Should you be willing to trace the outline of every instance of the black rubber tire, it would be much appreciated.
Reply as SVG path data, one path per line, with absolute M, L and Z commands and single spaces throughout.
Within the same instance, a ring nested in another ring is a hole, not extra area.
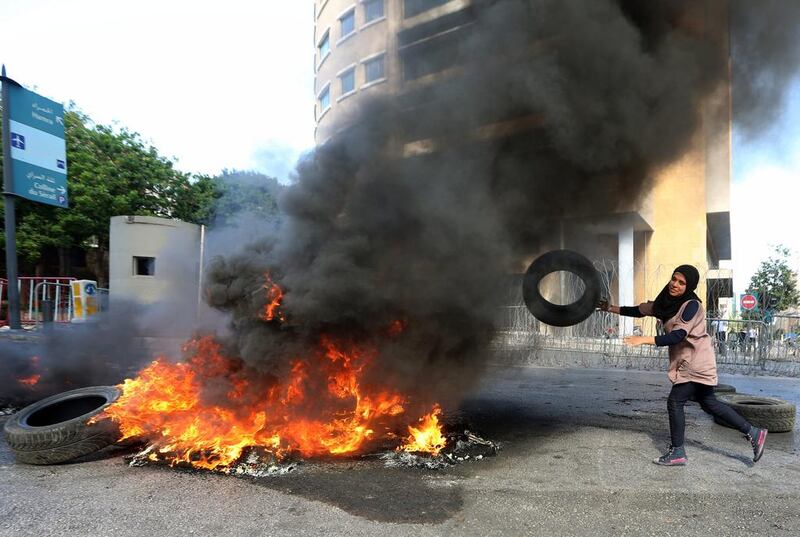
M 732 393 L 728 394 L 718 394 L 717 399 L 732 408 L 754 426 L 768 429 L 770 433 L 788 432 L 794 430 L 796 415 L 796 407 L 793 403 L 777 398 L 743 394 Z M 733 426 L 714 416 L 715 423 L 728 427 Z
M 18 461 L 26 464 L 43 465 L 60 463 L 95 452 L 115 442 L 120 436 L 118 426 L 110 419 L 106 418 L 92 424 L 88 424 L 89 419 L 100 413 L 108 406 L 117 400 L 121 394 L 120 389 L 114 386 L 97 386 L 78 389 L 51 396 L 26 407 L 11 416 L 4 426 L 5 439 Z
M 734 393 L 736 392 L 736 388 L 734 386 L 726 384 L 718 384 L 714 389 L 714 393 L 716 394 L 729 393 Z
M 596 309 L 601 293 L 601 283 L 598 272 L 587 258 L 576 252 L 565 250 L 555 250 L 546 253 L 534 260 L 526 272 L 523 279 L 523 298 L 526 305 L 531 314 L 542 322 L 552 326 L 562 327 L 575 325 L 588 318 Z M 585 285 L 585 291 L 581 298 L 572 304 L 562 305 L 551 303 L 542 296 L 539 289 L 540 282 L 546 275 L 557 271 L 567 271 L 575 274 L 582 279 Z

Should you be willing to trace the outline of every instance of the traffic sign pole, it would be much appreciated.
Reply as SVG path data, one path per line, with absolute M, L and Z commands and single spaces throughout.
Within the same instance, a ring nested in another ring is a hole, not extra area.
M 12 163 L 10 147 L 10 125 L 9 84 L 16 83 L 7 78 L 4 64 L 1 71 L 2 90 L 3 116 L 3 132 L 2 149 L 3 153 L 4 199 L 6 244 L 5 245 L 6 255 L 8 311 L 8 319 L 9 327 L 13 330 L 21 329 L 20 306 L 17 267 L 17 258 L 15 228 L 15 197 L 11 183 L 12 179 Z

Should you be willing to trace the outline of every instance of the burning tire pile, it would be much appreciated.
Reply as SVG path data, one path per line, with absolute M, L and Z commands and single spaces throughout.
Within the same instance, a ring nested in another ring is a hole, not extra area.
M 193 340 L 186 346 L 187 360 L 176 363 L 158 359 L 119 387 L 87 387 L 46 398 L 15 413 L 5 426 L 6 440 L 20 462 L 31 464 L 54 464 L 71 460 L 120 442 L 145 444 L 144 449 L 129 458 L 131 465 L 162 464 L 249 475 L 270 475 L 289 472 L 304 458 L 350 457 L 383 452 L 387 463 L 436 468 L 497 453 L 497 446 L 472 434 L 445 433 L 438 404 L 408 426 L 408 398 L 386 386 L 363 386 L 362 376 L 374 359 L 374 352 L 365 346 L 338 344 L 325 338 L 315 356 L 294 363 L 288 380 L 263 385 L 253 380 L 260 378 L 237 361 L 224 356 L 221 346 L 209 337 Z M 225 402 L 205 400 L 203 386 L 225 385 Z
M 433 469 L 439 469 L 469 460 L 478 460 L 497 455 L 500 448 L 499 444 L 482 438 L 465 429 L 462 433 L 445 433 L 446 440 L 444 446 L 440 452 L 432 456 L 406 451 L 399 451 L 387 452 L 380 457 L 388 467 L 413 467 Z
M 119 387 L 99 386 L 78 389 L 49 397 L 20 410 L 5 424 L 5 438 L 19 463 L 46 465 L 67 462 L 98 451 L 121 440 L 120 429 L 116 422 L 103 413 L 121 397 L 122 391 Z M 395 449 L 377 453 L 386 466 L 395 467 L 399 466 L 438 469 L 462 462 L 496 455 L 500 445 L 481 438 L 467 430 L 460 433 L 443 431 L 438 421 L 439 411 L 421 420 L 419 427 L 409 427 L 412 439 Z M 303 460 L 291 454 L 282 456 L 261 446 L 245 446 L 236 458 L 228 464 L 209 467 L 207 454 L 198 453 L 196 458 L 180 460 L 175 453 L 157 450 L 154 443 L 134 454 L 126 456 L 129 465 L 168 464 L 190 468 L 197 467 L 214 470 L 227 474 L 260 477 L 281 475 L 295 470 Z
M 118 423 L 105 412 L 123 396 L 122 388 L 110 386 L 98 386 L 78 389 L 49 397 L 26 407 L 15 413 L 5 424 L 5 437 L 18 462 L 36 465 L 45 465 L 63 463 L 95 452 L 125 439 Z M 437 469 L 470 460 L 477 460 L 498 454 L 499 446 L 466 430 L 460 433 L 444 431 L 439 419 L 441 411 L 437 408 L 431 414 L 421 419 L 418 425 L 409 427 L 410 435 L 401 446 L 376 453 L 387 466 L 398 466 Z M 285 474 L 297 468 L 302 459 L 292 452 L 285 452 L 254 444 L 243 445 L 236 455 L 222 464 L 213 465 L 213 453 L 198 451 L 192 457 L 151 443 L 139 451 L 126 457 L 130 465 L 165 464 L 190 468 L 202 468 L 228 474 L 260 477 Z M 141 444 L 133 434 L 131 445 Z M 375 453 L 367 453 L 371 458 Z

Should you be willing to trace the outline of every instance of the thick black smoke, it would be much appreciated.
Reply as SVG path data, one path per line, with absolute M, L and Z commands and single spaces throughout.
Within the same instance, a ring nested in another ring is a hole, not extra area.
M 477 2 L 460 14 L 459 29 L 401 50 L 407 74 L 451 69 L 443 79 L 387 100 L 366 102 L 352 127 L 300 161 L 295 181 L 282 198 L 283 223 L 278 231 L 249 246 L 237 255 L 215 259 L 209 271 L 208 304 L 233 313 L 231 349 L 252 366 L 280 375 L 290 360 L 314 347 L 321 333 L 369 342 L 380 347 L 379 376 L 403 389 L 456 397 L 486 360 L 498 308 L 503 304 L 505 275 L 518 271 L 520 258 L 537 251 L 542 240 L 553 234 L 552 221 L 566 215 L 601 214 L 622 207 L 641 196 L 653 172 L 681 156 L 689 147 L 715 92 L 727 88 L 729 51 L 725 2 L 610 0 L 497 0 Z M 282 324 L 258 320 L 267 296 L 262 287 L 266 272 L 287 291 L 281 307 L 288 320 Z M 782 28 L 772 36 L 769 48 L 780 51 L 779 42 L 794 44 L 797 27 L 780 18 L 757 24 L 755 36 L 780 19 Z M 407 324 L 400 338 L 386 337 L 387 328 L 397 319 Z M 767 73 L 772 67 L 766 51 L 756 72 Z
M 0 341 L 0 408 L 6 405 L 19 406 L 64 391 L 94 385 L 114 385 L 135 374 L 142 366 L 152 359 L 155 349 L 148 345 L 141 333 L 146 332 L 138 322 L 143 316 L 141 307 L 134 304 L 119 302 L 110 313 L 99 314 L 93 322 L 80 325 L 58 326 Z M 154 313 L 151 309 L 147 316 L 152 318 Z

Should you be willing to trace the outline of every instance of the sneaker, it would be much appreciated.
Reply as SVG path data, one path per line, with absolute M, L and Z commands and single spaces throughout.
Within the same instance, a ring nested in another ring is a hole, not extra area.
M 685 452 L 685 448 L 683 446 L 677 447 L 670 446 L 669 450 L 665 454 L 658 458 L 653 460 L 655 464 L 667 466 L 683 466 L 688 462 L 688 458 Z
M 753 450 L 753 461 L 756 462 L 762 457 L 766 438 L 768 431 L 767 429 L 752 427 L 750 433 L 745 436 L 750 442 Z

